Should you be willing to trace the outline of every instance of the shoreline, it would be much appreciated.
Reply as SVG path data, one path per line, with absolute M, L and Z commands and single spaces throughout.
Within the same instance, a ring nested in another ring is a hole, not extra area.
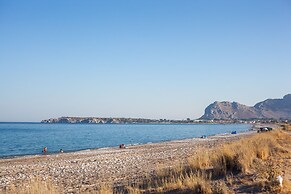
M 103 184 L 111 184 L 118 185 L 137 180 L 145 176 L 149 176 L 160 167 L 170 167 L 182 161 L 186 162 L 188 157 L 194 154 L 201 149 L 211 149 L 224 143 L 234 141 L 249 136 L 256 133 L 256 131 L 247 131 L 236 134 L 218 134 L 205 139 L 199 138 L 195 138 L 180 140 L 167 141 L 163 142 L 129 146 L 127 149 L 120 149 L 115 147 L 94 149 L 65 153 L 46 155 L 41 155 L 25 156 L 7 159 L 0 159 L 0 193 L 8 186 L 12 184 L 23 184 L 36 177 L 39 177 L 44 180 L 51 179 L 53 183 L 64 187 L 64 192 L 82 192 L 88 189 L 96 190 L 97 187 Z
M 30 154 L 25 154 L 6 156 L 0 156 L 0 161 L 4 159 L 13 159 L 29 157 L 47 156 L 61 154 L 78 152 L 95 150 L 104 149 L 111 149 L 118 148 L 119 150 L 118 146 L 112 146 L 110 147 L 91 148 L 80 149 L 74 150 L 67 150 L 69 151 L 64 150 L 64 153 L 57 152 L 52 152 L 45 154 L 40 153 Z M 192 138 L 187 138 L 171 140 L 166 140 L 154 142 L 138 143 L 134 144 L 130 144 L 126 145 L 126 147 L 139 146 L 139 145 L 156 144 L 167 142 L 178 141 L 194 139 L 203 139 L 199 137 L 194 137 Z M 237 132 L 237 134 L 231 134 L 231 132 L 227 133 L 212 134 L 207 136 L 207 138 L 224 135 L 236 135 L 244 133 L 251 131 L 255 131 L 258 126 L 253 125 L 250 129 L 245 131 Z

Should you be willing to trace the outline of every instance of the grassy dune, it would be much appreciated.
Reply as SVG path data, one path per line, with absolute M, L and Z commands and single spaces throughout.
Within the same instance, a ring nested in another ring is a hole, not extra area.
M 201 150 L 188 159 L 188 163 L 183 165 L 177 165 L 175 168 L 158 170 L 156 177 L 152 178 L 148 182 L 130 187 L 133 193 L 234 193 L 234 190 L 242 187 L 239 191 L 246 192 L 276 192 L 288 193 L 291 189 L 290 183 L 285 179 L 283 183 L 283 187 L 280 187 L 275 177 L 280 175 L 284 177 L 284 165 L 291 157 L 291 138 L 290 134 L 279 130 L 275 131 L 257 134 L 251 137 L 234 142 L 228 143 L 222 146 L 212 150 Z
M 248 193 L 253 192 L 267 193 L 271 192 L 278 193 L 288 193 L 291 189 L 291 185 L 286 177 L 289 172 L 287 168 L 291 158 L 291 137 L 290 133 L 291 129 L 290 125 L 284 125 L 282 130 L 277 129 L 271 132 L 259 133 L 255 135 L 222 145 L 213 149 L 206 149 L 200 150 L 188 159 L 186 163 L 175 164 L 170 168 L 159 167 L 153 176 L 118 187 L 102 186 L 96 193 L 128 193 L 132 194 L 145 193 L 227 193 L 244 192 Z M 46 181 L 36 178 L 30 182 L 29 186 L 21 185 L 13 186 L 7 189 L 7 193 L 33 194 L 40 193 L 49 193 L 51 194 L 62 193 L 62 188 L 56 186 L 50 181 Z M 282 187 L 280 187 L 276 178 L 279 174 L 284 178 Z

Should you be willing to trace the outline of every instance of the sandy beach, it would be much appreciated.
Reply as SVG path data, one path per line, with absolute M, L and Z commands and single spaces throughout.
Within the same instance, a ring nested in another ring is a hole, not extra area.
M 68 153 L 64 153 L 49 155 L 26 156 L 7 159 L 0 159 L 0 191 L 4 191 L 6 187 L 12 184 L 24 183 L 35 177 L 43 179 L 51 179 L 53 183 L 64 188 L 66 193 L 75 192 L 90 191 L 103 184 L 116 185 L 127 183 L 127 182 L 137 180 L 142 177 L 151 175 L 157 168 L 165 167 L 169 167 L 184 161 L 191 155 L 202 148 L 213 148 L 227 141 L 232 141 L 254 134 L 255 131 L 248 132 L 231 135 L 232 134 L 216 135 L 205 139 L 197 138 L 189 139 L 147 144 L 142 145 L 130 146 L 125 149 L 113 148 L 107 148 L 91 150 L 87 150 Z

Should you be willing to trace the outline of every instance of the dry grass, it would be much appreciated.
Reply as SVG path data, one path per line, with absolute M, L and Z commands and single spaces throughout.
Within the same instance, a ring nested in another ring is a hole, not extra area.
M 12 193 L 23 194 L 60 194 L 62 189 L 59 187 L 55 186 L 52 182 L 53 181 L 47 180 L 45 181 L 40 179 L 38 176 L 37 178 L 31 179 L 28 184 L 23 183 L 17 186 L 13 185 L 12 186 L 7 188 L 3 193 L 8 194 Z
M 134 194 L 145 193 L 191 193 L 201 193 L 208 194 L 212 193 L 210 181 L 206 176 L 202 174 L 198 174 L 190 173 L 192 174 L 187 174 L 183 175 L 183 174 L 178 175 L 178 174 L 165 177 L 156 177 L 153 182 L 153 180 L 149 180 L 149 182 L 145 185 L 137 185 L 129 187 L 125 187 L 127 188 L 121 193 L 130 193 Z
M 113 193 L 113 189 L 111 187 L 107 186 L 108 187 L 101 187 L 98 191 L 94 192 L 97 194 L 112 194 Z M 88 193 L 90 193 L 89 191 Z
M 222 146 L 212 150 L 202 150 L 188 159 L 188 163 L 185 165 L 179 165 L 173 168 L 165 168 L 157 170 L 156 176 L 143 185 L 136 185 L 135 189 L 135 193 L 222 193 L 234 193 L 229 189 L 232 187 L 234 176 L 238 174 L 242 175 L 251 173 L 258 174 L 255 183 L 245 179 L 245 183 L 241 182 L 242 184 L 251 185 L 257 190 L 261 191 L 278 192 L 287 191 L 291 189 L 285 180 L 284 188 L 280 188 L 275 178 L 279 175 L 282 175 L 282 168 L 276 164 L 276 159 L 279 158 L 290 157 L 291 149 L 290 144 L 291 140 L 291 136 L 285 132 L 277 130 L 275 131 L 257 134 L 251 137 L 234 142 L 228 143 Z
M 289 131 L 291 131 L 291 124 L 287 123 L 285 123 L 281 124 L 281 126 L 282 130 Z
M 245 173 L 250 171 L 255 161 L 259 160 L 266 161 L 269 157 L 274 156 L 280 156 L 280 154 L 289 152 L 281 146 L 278 141 L 278 136 L 287 137 L 280 132 L 268 132 L 270 133 L 259 134 L 255 135 L 255 136 L 238 141 L 227 144 L 216 150 L 214 154 L 212 154 L 212 163 L 214 174 L 218 176 L 221 175 L 225 176 L 226 174 L 231 173 L 236 174 L 241 172 Z

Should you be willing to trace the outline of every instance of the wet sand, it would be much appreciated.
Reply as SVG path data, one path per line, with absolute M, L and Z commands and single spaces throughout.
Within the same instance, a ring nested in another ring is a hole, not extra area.
M 7 159 L 0 159 L 0 192 L 5 190 L 6 187 L 12 184 L 16 185 L 20 183 L 25 183 L 34 177 L 38 177 L 44 180 L 51 179 L 54 184 L 62 186 L 67 193 L 74 192 L 78 192 L 88 190 L 92 190 L 105 183 L 110 185 L 113 184 L 117 185 L 122 184 L 126 184 L 127 182 L 136 180 L 142 177 L 151 175 L 157 169 L 163 167 L 169 167 L 187 160 L 187 158 L 200 149 L 205 148 L 212 148 L 229 141 L 233 141 L 256 133 L 256 131 L 249 131 L 244 133 L 234 134 L 216 135 L 205 139 L 197 138 L 156 143 L 132 146 L 125 149 L 113 148 L 108 148 L 80 151 L 68 153 L 62 153 L 49 155 L 26 156 Z

